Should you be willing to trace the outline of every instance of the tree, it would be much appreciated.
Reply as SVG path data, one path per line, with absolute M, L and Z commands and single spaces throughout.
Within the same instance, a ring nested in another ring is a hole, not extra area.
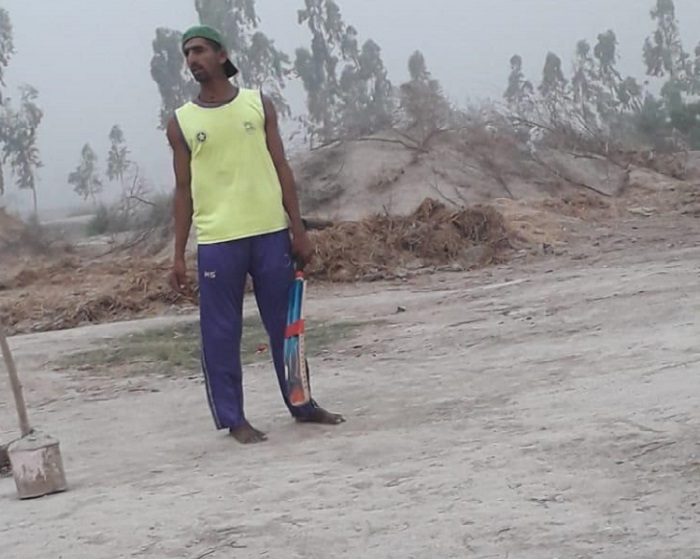
M 340 123 L 341 133 L 347 137 L 355 137 L 373 133 L 391 127 L 395 102 L 394 88 L 388 77 L 388 73 L 381 57 L 381 48 L 377 43 L 370 39 L 365 42 L 360 50 L 358 46 L 357 31 L 350 25 L 346 31 L 343 43 L 343 54 L 351 61 L 344 68 L 339 81 L 341 119 Z
M 0 7 L 0 85 L 5 86 L 5 72 L 14 53 L 13 29 L 9 13 L 4 9 Z M 2 103 L 3 96 L 0 90 L 0 105 Z
M 102 181 L 99 177 L 97 169 L 98 158 L 94 151 L 89 144 L 85 144 L 81 151 L 81 161 L 75 170 L 71 172 L 68 178 L 68 182 L 73 186 L 75 192 L 85 201 L 90 197 L 95 205 L 97 196 L 102 191 L 103 187 Z
M 647 76 L 662 78 L 660 99 L 656 99 L 635 77 L 621 75 L 617 67 L 619 57 L 617 36 L 611 29 L 599 34 L 593 48 L 587 40 L 580 40 L 576 47 L 571 80 L 567 82 L 559 57 L 550 52 L 546 60 L 535 106 L 547 108 L 544 129 L 555 129 L 560 125 L 577 135 L 599 138 L 603 135 L 613 140 L 627 138 L 635 131 L 658 148 L 671 146 L 673 150 L 684 142 L 689 148 L 700 149 L 700 107 L 695 96 L 700 95 L 700 43 L 695 48 L 691 56 L 685 51 L 681 39 L 673 0 L 656 0 L 650 13 L 656 29 L 645 41 L 642 52 Z M 511 71 L 505 96 L 511 106 L 518 98 L 520 88 L 525 81 L 522 71 L 522 60 L 516 56 L 511 59 Z M 670 136 L 676 137 L 669 143 Z
M 177 108 L 193 98 L 196 94 L 197 89 L 196 82 L 187 71 L 181 47 L 182 32 L 159 27 L 156 31 L 156 37 L 152 43 L 154 55 L 151 61 L 151 75 L 158 87 L 162 102 L 160 113 L 160 128 L 164 129 Z
M 9 14 L 5 9 L 0 8 L 0 84 L 4 90 L 5 84 L 5 73 L 14 52 L 13 29 Z M 5 137 L 8 131 L 5 115 L 0 114 L 0 136 Z M 4 172 L 0 164 L 0 197 L 4 194 L 5 189 Z M 0 106 L 3 102 L 3 91 L 0 89 Z
M 544 120 L 548 126 L 556 128 L 562 126 L 575 135 L 582 134 L 589 137 L 598 137 L 602 134 L 616 134 L 622 131 L 622 121 L 629 121 L 628 116 L 641 112 L 644 101 L 644 88 L 632 77 L 623 77 L 617 68 L 618 58 L 618 42 L 615 32 L 609 29 L 597 35 L 597 41 L 593 47 L 586 39 L 580 40 L 576 45 L 570 81 L 565 77 L 561 59 L 554 53 L 548 52 L 543 69 L 541 82 L 537 90 L 538 96 L 529 103 L 534 120 Z M 517 100 L 526 96 L 530 91 L 523 75 L 521 58 L 516 55 L 511 60 L 511 71 L 505 96 L 512 108 Z M 536 109 L 545 108 L 544 114 Z
M 291 71 L 289 57 L 276 47 L 273 40 L 259 30 L 260 18 L 256 15 L 255 0 L 194 0 L 200 23 L 210 25 L 219 29 L 227 41 L 230 54 L 239 71 L 237 79 L 242 86 L 262 90 L 273 100 L 282 119 L 292 114 L 283 94 L 287 78 Z M 176 108 L 190 100 L 196 95 L 197 85 L 187 70 L 181 46 L 182 32 L 158 27 L 153 44 L 153 57 L 151 63 L 151 75 L 158 87 L 162 102 L 160 114 L 160 128 L 165 129 Z
M 407 122 L 407 129 L 417 135 L 419 143 L 423 144 L 436 132 L 448 126 L 452 112 L 438 80 L 434 79 L 429 71 L 423 54 L 419 51 L 415 51 L 409 58 L 408 65 L 410 80 L 400 86 L 401 106 Z
M 341 97 L 338 74 L 338 65 L 343 57 L 341 47 L 346 36 L 346 28 L 338 5 L 332 0 L 305 0 L 305 9 L 297 11 L 299 24 L 307 24 L 312 36 L 311 48 L 297 48 L 294 69 L 301 80 L 307 95 L 308 122 L 307 129 L 312 146 L 316 137 L 323 143 L 336 139 L 338 135 Z
M 38 208 L 36 187 L 37 171 L 42 165 L 40 154 L 37 142 L 38 129 L 43 119 L 43 111 L 37 106 L 38 91 L 30 85 L 24 85 L 19 88 L 20 98 L 19 108 L 15 109 L 10 98 L 4 97 L 4 91 L 0 90 L 0 152 L 0 197 L 5 191 L 5 179 L 3 165 L 9 165 L 19 190 L 32 190 L 34 215 L 37 216 Z M 13 26 L 8 12 L 0 7 L 0 86 L 5 87 L 5 72 L 14 53 Z
M 110 130 L 109 139 L 111 145 L 107 160 L 107 175 L 110 181 L 118 180 L 123 183 L 125 173 L 126 173 L 131 163 L 128 158 L 129 151 L 126 146 L 125 138 L 122 130 L 117 124 Z
M 523 60 L 521 56 L 516 54 L 511 57 L 510 62 L 511 71 L 508 80 L 508 85 L 504 94 L 507 104 L 512 108 L 518 110 L 522 110 L 524 105 L 530 101 L 534 93 L 534 88 L 531 82 L 525 79 L 523 71 Z
M 538 89 L 542 96 L 546 98 L 554 98 L 559 97 L 565 94 L 567 82 L 562 69 L 562 61 L 560 57 L 550 51 L 546 57 L 545 63 L 542 74 L 542 80 Z
M 700 121 L 696 102 L 689 102 L 689 96 L 700 94 L 700 45 L 694 50 L 695 60 L 691 59 L 691 55 L 686 52 L 680 38 L 679 24 L 675 12 L 674 0 L 657 0 L 650 17 L 656 24 L 656 31 L 645 41 L 643 53 L 647 74 L 652 77 L 667 78 L 661 89 L 661 97 L 663 101 L 663 107 L 672 128 L 682 135 L 691 148 L 696 149 L 700 147 Z
M 656 0 L 656 5 L 651 11 L 651 17 L 657 24 L 657 28 L 651 37 L 646 39 L 643 50 L 643 55 L 648 75 L 656 77 L 668 76 L 672 79 L 679 77 L 685 70 L 688 57 L 684 50 L 681 42 L 678 22 L 675 16 L 675 5 L 673 0 Z
M 643 54 L 647 75 L 660 78 L 668 78 L 662 89 L 662 96 L 672 108 L 678 109 L 684 95 L 700 92 L 700 68 L 698 64 L 700 57 L 700 45 L 695 49 L 696 59 L 692 61 L 690 55 L 685 51 L 680 37 L 679 24 L 675 15 L 675 5 L 673 0 L 656 0 L 655 8 L 651 12 L 651 18 L 656 24 L 656 29 L 652 35 L 646 39 L 643 50 Z
M 590 44 L 585 40 L 581 40 L 577 43 L 576 50 L 576 54 L 573 66 L 573 75 L 571 80 L 571 84 L 574 104 L 581 113 L 586 122 L 597 121 L 596 103 L 596 99 L 598 92 L 598 76 L 596 70 L 596 65 Z
M 37 143 L 37 131 L 43 119 L 43 113 L 36 103 L 38 96 L 37 90 L 31 86 L 25 85 L 20 88 L 21 98 L 20 110 L 13 109 L 10 98 L 5 100 L 4 112 L 1 129 L 2 139 L 2 163 L 9 165 L 16 179 L 17 187 L 22 190 L 32 190 L 34 216 L 38 214 L 38 206 L 36 188 L 36 172 L 43 165 Z
M 624 110 L 641 111 L 643 90 L 633 77 L 623 78 L 616 67 L 619 57 L 617 50 L 618 43 L 616 35 L 612 29 L 598 35 L 598 41 L 593 51 L 595 60 L 594 73 L 596 81 L 595 85 L 597 109 L 604 122 L 609 126 L 614 126 L 617 119 Z

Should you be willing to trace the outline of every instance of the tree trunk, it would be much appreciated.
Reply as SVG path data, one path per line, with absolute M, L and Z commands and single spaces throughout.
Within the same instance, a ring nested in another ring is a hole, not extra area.
M 38 210 L 38 202 L 37 198 L 36 187 L 32 187 L 33 205 L 34 216 L 38 224 L 39 221 Z

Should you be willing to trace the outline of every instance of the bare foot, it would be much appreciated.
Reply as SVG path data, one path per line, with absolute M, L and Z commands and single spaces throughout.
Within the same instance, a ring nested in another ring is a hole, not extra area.
M 230 435 L 236 439 L 239 443 L 247 445 L 250 444 L 256 444 L 261 443 L 267 440 L 266 434 L 256 429 L 246 422 L 245 424 L 240 427 L 230 429 Z
M 345 422 L 343 415 L 332 413 L 320 407 L 314 409 L 310 415 L 306 417 L 299 417 L 295 420 L 300 423 L 312 423 L 326 425 L 337 425 Z

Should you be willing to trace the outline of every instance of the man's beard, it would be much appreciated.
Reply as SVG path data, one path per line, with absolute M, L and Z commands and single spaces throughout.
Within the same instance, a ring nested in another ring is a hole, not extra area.
M 211 78 L 210 74 L 202 68 L 198 68 L 195 70 L 191 70 L 191 73 L 194 79 L 199 83 L 203 83 L 208 82 Z

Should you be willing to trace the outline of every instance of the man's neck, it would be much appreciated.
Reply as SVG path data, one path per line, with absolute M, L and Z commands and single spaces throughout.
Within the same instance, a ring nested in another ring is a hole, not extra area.
M 202 84 L 200 91 L 199 98 L 200 101 L 207 104 L 213 104 L 226 102 L 233 98 L 237 93 L 238 88 L 229 81 L 227 80 L 217 80 L 208 83 Z

